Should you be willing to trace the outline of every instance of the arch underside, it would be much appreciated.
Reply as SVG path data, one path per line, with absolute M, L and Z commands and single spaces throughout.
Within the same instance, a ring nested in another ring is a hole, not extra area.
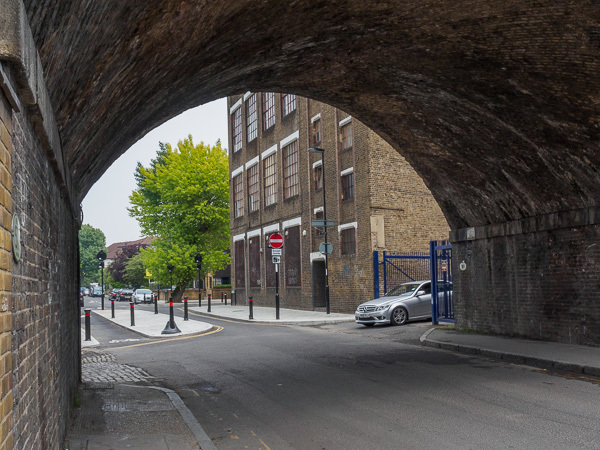
M 431 190 L 453 229 L 501 222 L 558 211 L 597 206 L 600 160 L 598 133 L 600 30 L 600 3 L 507 0 L 483 1 L 468 0 L 425 2 L 410 0 L 386 2 L 347 0 L 343 2 L 249 0 L 202 2 L 163 0 L 104 2 L 61 1 L 57 4 L 28 0 L 24 2 L 40 56 L 61 138 L 62 148 L 80 198 L 118 157 L 149 130 L 189 108 L 231 94 L 249 91 L 291 92 L 323 101 L 350 112 L 381 135 L 409 161 Z

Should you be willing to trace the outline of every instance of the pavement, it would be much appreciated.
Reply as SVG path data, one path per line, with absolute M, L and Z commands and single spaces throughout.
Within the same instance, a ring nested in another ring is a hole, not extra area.
M 87 342 L 82 328 L 82 385 L 79 399 L 81 406 L 77 408 L 65 449 L 123 449 L 127 448 L 151 450 L 174 449 L 216 449 L 214 445 L 178 395 L 173 391 L 157 385 L 151 375 L 136 367 L 118 364 L 110 353 L 97 348 L 99 344 L 93 337 Z M 420 337 L 421 345 L 439 349 L 497 359 L 511 363 L 527 365 L 553 371 L 567 372 L 600 378 L 600 348 L 488 335 L 457 331 L 452 326 L 433 326 Z M 228 321 L 306 326 L 353 322 L 354 314 L 327 314 L 323 312 L 280 309 L 280 319 L 276 319 L 275 309 L 268 307 L 253 307 L 253 319 L 249 318 L 249 306 L 229 305 L 214 301 L 209 314 L 206 301 L 201 306 L 189 304 L 190 314 Z M 149 338 L 171 338 L 174 334 L 161 334 L 168 326 L 169 316 L 136 309 L 135 314 L 135 325 L 131 327 L 130 314 L 118 309 L 116 318 L 112 319 L 110 310 L 99 310 L 92 310 L 92 334 L 94 320 L 108 320 Z M 176 316 L 175 321 L 180 332 L 174 336 L 210 333 L 214 329 L 213 325 L 197 320 L 186 321 Z M 176 309 L 183 309 L 182 304 L 176 304 Z

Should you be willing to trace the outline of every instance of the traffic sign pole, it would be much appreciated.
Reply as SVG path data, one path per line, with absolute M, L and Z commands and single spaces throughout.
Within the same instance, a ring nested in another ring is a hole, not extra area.
M 280 309 L 279 288 L 279 272 L 278 270 L 279 264 L 275 264 L 275 272 L 276 276 L 275 285 L 275 297 L 276 315 L 276 319 L 279 320 L 280 318 Z

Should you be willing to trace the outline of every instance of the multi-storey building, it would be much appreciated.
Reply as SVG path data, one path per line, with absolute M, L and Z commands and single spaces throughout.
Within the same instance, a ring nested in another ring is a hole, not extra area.
M 302 309 L 319 309 L 325 307 L 325 257 L 318 251 L 323 239 L 323 229 L 311 227 L 311 219 L 323 219 L 323 188 L 325 192 L 326 219 L 333 221 L 334 226 L 327 229 L 327 236 L 334 249 L 328 259 L 331 312 L 353 312 L 358 304 L 373 297 L 373 250 L 412 251 L 427 251 L 431 239 L 447 239 L 449 229 L 441 211 L 421 179 L 401 156 L 369 128 L 343 111 L 322 103 L 288 94 L 248 93 L 228 98 L 231 193 L 232 281 L 238 299 L 253 297 L 254 305 L 275 305 L 276 269 L 267 237 L 279 231 L 285 239 L 278 275 L 281 306 Z M 308 153 L 310 147 L 324 149 L 322 153 Z

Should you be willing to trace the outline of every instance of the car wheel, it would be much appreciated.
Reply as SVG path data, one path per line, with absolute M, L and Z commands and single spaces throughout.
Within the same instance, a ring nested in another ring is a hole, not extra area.
M 395 308 L 392 312 L 390 321 L 392 325 L 402 325 L 406 323 L 408 319 L 408 314 L 405 308 L 399 306 Z
M 374 323 L 365 323 L 361 324 L 364 325 L 366 327 L 373 327 L 374 325 Z

